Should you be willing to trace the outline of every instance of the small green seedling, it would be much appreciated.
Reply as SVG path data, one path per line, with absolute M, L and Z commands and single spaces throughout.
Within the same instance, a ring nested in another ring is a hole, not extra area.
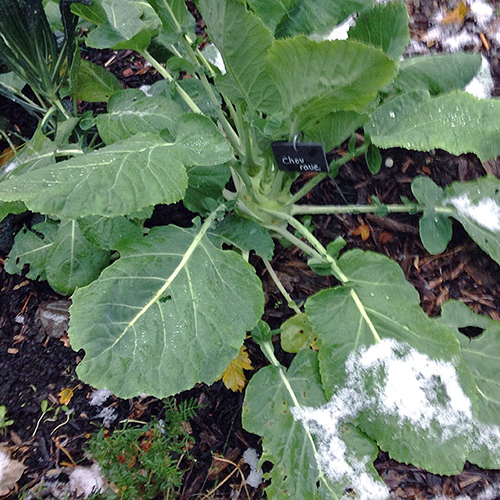
M 7 419 L 6 417 L 7 413 L 7 409 L 5 405 L 0 405 L 0 433 L 6 432 L 4 431 L 15 422 L 14 421 L 13 419 Z

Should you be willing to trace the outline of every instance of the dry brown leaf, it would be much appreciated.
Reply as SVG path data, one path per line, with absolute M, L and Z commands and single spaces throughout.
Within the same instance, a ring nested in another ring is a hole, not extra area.
M 27 467 L 17 460 L 13 460 L 6 454 L 0 450 L 0 469 L 2 473 L 0 477 L 0 496 L 6 495 L 15 488 L 17 481 L 20 479 L 26 468 Z
M 6 163 L 12 158 L 13 158 L 15 154 L 15 150 L 14 150 L 9 147 L 3 150 L 0 154 L 0 166 L 4 165 Z
M 467 6 L 463 0 L 457 7 L 448 12 L 446 16 L 441 20 L 441 25 L 447 25 L 456 24 L 462 26 L 465 20 L 466 15 L 468 10 Z
M 242 346 L 237 357 L 233 360 L 223 373 L 222 378 L 224 385 L 229 389 L 235 392 L 241 392 L 245 386 L 246 380 L 243 370 L 249 370 L 253 369 L 245 346 Z
M 353 231 L 353 235 L 360 236 L 363 241 L 365 241 L 369 238 L 370 234 L 370 228 L 369 226 L 365 224 L 361 224 Z

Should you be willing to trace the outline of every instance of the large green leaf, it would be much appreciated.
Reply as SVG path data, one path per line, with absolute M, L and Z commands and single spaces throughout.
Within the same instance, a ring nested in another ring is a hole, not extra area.
M 499 468 L 500 462 L 500 323 L 487 317 L 473 313 L 466 305 L 457 301 L 449 301 L 443 305 L 440 317 L 436 319 L 451 329 L 460 341 L 463 356 L 467 363 L 475 379 L 478 391 L 478 417 L 480 422 L 486 425 L 480 426 L 480 431 L 476 438 L 476 445 L 468 456 L 468 460 L 484 468 Z M 463 334 L 472 328 L 481 332 L 479 336 L 471 338 Z
M 445 198 L 441 204 L 453 208 L 450 215 L 460 222 L 475 242 L 500 265 L 500 180 L 493 176 L 487 176 L 476 180 L 468 182 L 455 182 L 444 189 Z
M 271 484 L 266 490 L 269 499 L 302 499 L 307 500 L 337 498 L 342 494 L 343 489 L 342 485 L 334 485 L 329 482 L 319 469 L 316 460 L 316 445 L 311 435 L 302 424 L 292 416 L 291 408 L 299 407 L 321 406 L 327 402 L 321 386 L 316 352 L 303 351 L 296 356 L 287 372 L 283 366 L 269 366 L 261 369 L 251 380 L 246 390 L 243 412 L 243 424 L 246 430 L 263 436 L 263 454 L 261 460 L 270 460 L 274 465 L 272 471 L 266 475 L 271 479 Z M 326 484 L 337 494 L 319 495 L 320 491 L 326 492 Z
M 151 6 L 147 2 L 140 0 L 93 0 L 93 6 L 71 6 L 72 11 L 98 26 L 90 32 L 86 39 L 87 46 L 102 49 L 106 48 L 142 50 L 148 47 L 152 37 L 159 33 L 161 25 L 161 20 Z
M 69 295 L 78 287 L 84 286 L 96 279 L 104 267 L 109 263 L 110 253 L 98 248 L 87 240 L 81 232 L 77 221 L 63 221 L 59 226 L 58 231 L 49 250 L 45 264 L 47 280 L 53 289 L 64 295 Z
M 349 31 L 349 39 L 356 40 L 381 49 L 394 61 L 398 62 L 410 42 L 409 27 L 408 28 L 409 20 L 408 12 L 404 2 L 398 1 L 399 2 L 380 3 L 376 4 L 373 8 L 364 10 L 360 14 L 356 20 L 356 24 Z
M 306 132 L 308 140 L 312 142 L 322 142 L 325 151 L 329 151 L 339 146 L 353 134 L 357 129 L 362 127 L 369 119 L 368 115 L 351 111 L 334 111 L 326 114 L 315 121 L 303 126 L 302 129 Z
M 371 121 L 365 126 L 365 130 L 370 136 L 374 144 L 382 148 L 397 147 L 425 151 L 437 148 L 443 149 L 453 154 L 475 153 L 483 160 L 497 157 L 500 153 L 500 143 L 497 139 L 500 132 L 500 101 L 494 99 L 488 100 L 481 100 L 465 92 L 457 91 L 433 98 L 425 91 L 415 91 L 397 97 L 381 106 L 373 113 Z
M 476 74 L 481 64 L 481 54 L 463 53 L 454 54 L 444 54 L 432 56 L 415 56 L 401 61 L 398 75 L 394 81 L 383 90 L 388 93 L 405 93 L 414 90 L 426 90 L 432 95 L 438 95 L 464 88 Z
M 233 156 L 227 141 L 209 119 L 198 115 L 191 114 L 181 117 L 175 143 L 166 143 L 158 136 L 146 134 L 138 135 L 86 155 L 48 166 L 22 176 L 15 177 L 0 184 L 0 199 L 4 201 L 24 201 L 30 210 L 69 219 L 95 215 L 111 217 L 130 214 L 143 208 L 160 203 L 172 203 L 181 199 L 185 192 L 188 182 L 185 165 L 212 165 L 229 161 Z
M 274 251 L 274 243 L 269 233 L 266 229 L 255 222 L 248 219 L 244 219 L 234 214 L 231 214 L 218 224 L 209 233 L 212 239 L 220 245 L 224 244 L 234 246 L 246 252 L 253 250 L 260 256 L 271 261 Z
M 216 84 L 220 91 L 226 94 L 235 103 L 245 102 L 248 106 L 265 111 L 274 110 L 279 110 L 279 97 L 274 86 L 265 70 L 264 62 L 273 40 L 273 36 L 256 15 L 248 11 L 243 3 L 238 0 L 199 0 L 198 6 L 214 43 L 220 51 L 226 68 L 226 74 L 217 79 Z
M 380 50 L 358 42 L 343 40 L 315 42 L 303 36 L 299 37 L 275 42 L 270 50 L 266 65 L 282 97 L 283 109 L 286 116 L 291 116 L 297 130 L 310 126 L 316 122 L 318 117 L 330 111 L 340 110 L 353 111 L 363 111 L 366 105 L 375 98 L 378 90 L 392 78 L 395 63 Z
M 34 225 L 31 230 L 24 228 L 15 235 L 14 244 L 5 263 L 4 269 L 11 274 L 21 274 L 25 265 L 29 265 L 29 269 L 26 275 L 29 278 L 34 280 L 38 279 L 42 280 L 46 280 L 46 263 L 48 254 L 51 248 L 58 229 L 58 223 L 54 221 L 48 220 Z
M 423 206 L 423 214 L 419 221 L 420 238 L 426 250 L 434 255 L 444 251 L 452 237 L 452 223 L 449 218 L 449 214 L 441 214 L 436 211 L 436 207 L 442 206 L 445 196 L 443 190 L 433 182 L 429 177 L 419 176 L 412 181 L 411 190 L 420 205 Z
M 475 402 L 474 384 L 469 371 L 461 356 L 458 341 L 448 329 L 428 318 L 420 307 L 418 293 L 406 280 L 400 267 L 385 256 L 354 250 L 344 254 L 337 262 L 348 285 L 325 290 L 309 299 L 306 304 L 306 311 L 321 342 L 319 357 L 322 377 L 327 394 L 332 394 L 335 387 L 342 383 L 346 376 L 345 364 L 350 354 L 361 348 L 377 344 L 386 338 L 410 347 L 433 362 L 446 363 L 457 372 L 460 383 L 466 395 Z M 464 464 L 467 448 L 460 439 L 447 441 L 448 448 L 443 446 L 445 431 L 432 421 L 433 439 L 429 439 L 424 450 L 420 445 L 421 440 L 428 438 L 429 428 L 424 425 L 420 427 L 410 420 L 405 420 L 398 426 L 396 416 L 376 419 L 372 414 L 360 420 L 361 428 L 374 439 L 397 460 L 414 463 L 437 473 L 449 474 L 458 471 Z
M 275 465 L 268 475 L 272 482 L 266 489 L 267 497 L 272 500 L 295 498 L 315 500 L 337 499 L 343 496 L 346 486 L 361 498 L 375 500 L 386 500 L 387 491 L 371 463 L 377 456 L 378 450 L 372 441 L 359 430 L 349 424 L 351 402 L 343 401 L 343 408 L 336 404 L 341 400 L 327 403 L 321 384 L 317 354 L 310 350 L 302 350 L 293 360 L 288 370 L 281 366 L 272 366 L 261 369 L 252 379 L 247 387 L 243 415 L 243 424 L 246 429 L 263 436 L 263 460 L 269 460 Z
M 188 186 L 183 202 L 187 209 L 201 214 L 205 214 L 210 212 L 215 209 L 222 197 L 222 192 L 229 180 L 230 176 L 230 171 L 228 165 L 216 165 L 212 166 L 198 166 L 188 167 L 187 171 L 189 179 Z
M 126 242 L 120 249 L 121 258 L 103 271 L 99 279 L 74 293 L 71 311 L 70 339 L 74 349 L 85 348 L 86 356 L 77 369 L 79 378 L 96 387 L 107 388 L 121 397 L 128 398 L 144 393 L 162 398 L 190 388 L 197 382 L 212 383 L 237 355 L 248 330 L 254 327 L 262 314 L 264 300 L 260 282 L 251 267 L 236 252 L 217 250 L 204 235 L 205 226 L 198 232 L 173 226 L 155 227 L 142 241 Z
M 321 31 L 330 30 L 336 25 L 355 12 L 360 11 L 374 3 L 373 0 L 341 0 L 337 1 L 325 0 L 298 0 L 290 7 L 282 18 L 275 31 L 277 37 L 282 38 L 300 34 L 309 34 L 315 31 Z
M 107 102 L 113 94 L 122 90 L 122 87 L 117 78 L 103 67 L 86 60 L 81 59 L 74 83 L 73 94 L 75 98 L 90 102 Z
M 182 108 L 176 103 L 164 96 L 158 96 L 148 97 L 142 90 L 128 89 L 112 96 L 108 104 L 108 112 L 97 116 L 96 121 L 99 133 L 104 142 L 109 145 L 137 134 L 146 132 L 158 134 L 166 128 L 174 138 L 178 118 L 183 114 Z
M 33 226 L 32 230 L 24 229 L 17 234 L 14 245 L 5 264 L 6 271 L 12 274 L 21 273 L 25 265 L 29 265 L 28 278 L 47 280 L 53 289 L 62 294 L 67 295 L 71 294 L 77 287 L 86 285 L 97 278 L 102 269 L 108 264 L 110 255 L 108 251 L 101 250 L 88 241 L 81 232 L 76 221 L 66 221 L 62 223 L 49 220 Z

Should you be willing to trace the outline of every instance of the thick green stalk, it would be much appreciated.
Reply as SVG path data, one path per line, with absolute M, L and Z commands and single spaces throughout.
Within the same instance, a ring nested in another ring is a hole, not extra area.
M 284 367 L 279 362 L 275 356 L 273 346 L 271 342 L 265 342 L 260 345 L 261 350 L 272 365 L 278 369 L 280 378 L 290 397 L 294 406 L 299 408 L 302 407 L 286 375 Z M 327 480 L 321 470 L 319 470 L 319 477 L 329 491 L 335 499 L 339 500 L 339 498 L 331 488 Z M 303 428 L 307 436 L 315 456 L 317 456 L 317 451 L 316 444 L 310 431 L 304 426 Z
M 329 263 L 334 274 L 339 280 L 345 284 L 349 281 L 346 275 L 342 272 L 334 258 L 330 256 L 325 248 L 309 230 L 305 226 L 292 216 L 286 213 L 262 208 L 262 210 L 267 213 L 285 221 L 301 233 L 301 234 L 312 246 L 318 253 L 324 261 Z
M 382 212 L 389 213 L 411 213 L 422 212 L 426 208 L 416 203 L 410 204 L 399 204 L 377 205 L 339 205 L 325 206 L 303 205 L 294 205 L 291 209 L 291 215 L 315 215 L 338 214 L 343 214 L 347 213 L 351 214 L 372 213 Z M 451 207 L 442 207 L 436 206 L 434 210 L 436 214 L 449 215 L 456 213 L 455 209 Z
M 177 91 L 180 96 L 186 103 L 192 111 L 198 114 L 203 114 L 202 112 L 196 104 L 191 98 L 174 79 L 166 69 L 146 50 L 144 50 L 139 53 L 166 79 L 170 82 L 174 83 Z
M 266 258 L 262 258 L 265 266 L 276 286 L 287 302 L 288 307 L 293 310 L 297 314 L 302 313 L 297 305 L 290 296 L 279 279 L 275 272 L 270 263 Z

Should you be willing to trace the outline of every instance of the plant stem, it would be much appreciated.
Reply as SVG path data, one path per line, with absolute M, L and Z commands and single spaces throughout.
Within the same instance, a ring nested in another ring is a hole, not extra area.
M 377 205 L 339 205 L 325 206 L 303 205 L 294 205 L 291 209 L 291 215 L 304 215 L 339 214 L 349 213 L 350 214 L 373 213 L 382 211 L 390 213 L 403 213 L 422 212 L 425 207 L 416 203 L 412 204 L 399 204 Z M 457 211 L 450 207 L 438 206 L 433 208 L 437 214 L 448 215 L 452 215 Z
M 261 350 L 272 365 L 278 369 L 280 378 L 290 397 L 294 406 L 299 408 L 303 406 L 300 403 L 286 375 L 285 369 L 279 362 L 275 356 L 273 346 L 271 342 L 265 342 L 260 345 Z M 303 425 L 303 429 L 308 438 L 315 456 L 317 456 L 317 449 L 316 444 L 311 433 L 307 427 Z M 327 489 L 328 489 L 335 499 L 339 500 L 339 498 L 331 488 L 322 471 L 318 467 L 319 477 L 324 483 Z
M 301 240 L 287 230 L 283 228 L 276 226 L 265 226 L 269 229 L 277 233 L 308 255 L 315 258 L 320 259 L 322 258 L 322 255 L 315 250 L 306 243 Z
M 174 83 L 177 91 L 180 96 L 186 103 L 192 111 L 198 114 L 203 114 L 202 112 L 196 104 L 191 98 L 174 79 L 166 69 L 146 50 L 140 52 L 141 56 L 145 59 L 166 79 L 170 82 Z
M 338 279 L 345 284 L 349 281 L 346 275 L 342 272 L 334 258 L 330 256 L 325 248 L 309 230 L 305 226 L 292 216 L 286 213 L 265 209 L 261 209 L 265 212 L 282 219 L 289 223 L 293 227 L 302 234 L 303 237 L 312 245 L 323 260 L 329 263 L 333 272 Z
M 275 272 L 270 263 L 267 259 L 263 258 L 262 259 L 266 268 L 277 287 L 287 302 L 288 307 L 293 310 L 297 314 L 302 313 L 297 305 L 290 296 L 279 279 Z
M 335 170 L 349 161 L 367 152 L 368 148 L 370 144 L 369 141 L 365 141 L 364 143 L 353 151 L 348 153 L 340 158 L 331 162 L 329 166 L 331 170 Z
M 224 114 L 222 110 L 210 84 L 207 79 L 206 75 L 201 75 L 200 79 L 206 90 L 208 95 L 217 111 L 217 115 L 220 122 L 223 128 L 226 133 L 231 144 L 237 153 L 240 157 L 244 155 L 244 151 L 241 145 L 241 139 L 236 133 Z
M 328 176 L 324 173 L 318 173 L 314 178 L 309 181 L 297 192 L 292 196 L 290 200 L 290 204 L 294 204 L 301 199 L 306 195 L 323 180 Z

